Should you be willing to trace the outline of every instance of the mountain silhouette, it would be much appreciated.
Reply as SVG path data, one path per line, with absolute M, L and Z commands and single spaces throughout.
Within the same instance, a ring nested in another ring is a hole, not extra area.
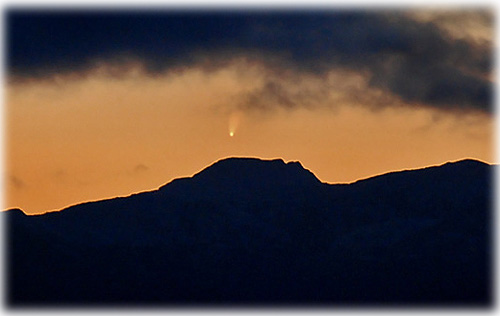
M 423 169 L 394 172 L 347 184 L 327 184 L 321 182 L 298 162 L 249 158 L 229 158 L 218 161 L 192 177 L 177 179 L 153 191 L 72 206 L 60 211 L 29 217 L 17 208 L 4 212 L 7 227 L 7 301 L 10 306 L 76 306 L 124 304 L 174 306 L 235 305 L 394 306 L 404 304 L 420 306 L 490 306 L 492 302 L 492 285 L 491 197 L 493 166 L 474 160 L 466 160 Z

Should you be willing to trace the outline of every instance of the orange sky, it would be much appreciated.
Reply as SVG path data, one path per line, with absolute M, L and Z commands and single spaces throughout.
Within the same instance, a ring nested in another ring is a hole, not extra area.
M 192 175 L 217 160 L 231 156 L 247 156 L 300 161 L 323 181 L 331 183 L 347 182 L 394 170 L 422 167 L 470 157 L 494 163 L 493 131 L 493 118 L 487 114 L 471 113 L 454 114 L 421 106 L 411 106 L 394 96 L 369 86 L 364 75 L 343 69 L 333 69 L 323 78 L 302 76 L 299 80 L 293 76 L 271 74 L 261 65 L 238 59 L 224 67 L 209 72 L 193 67 L 154 76 L 145 75 L 140 64 L 130 63 L 119 76 L 114 76 L 106 63 L 94 68 L 84 76 L 62 75 L 53 79 L 40 79 L 8 84 L 5 93 L 5 127 L 6 195 L 4 208 L 18 207 L 31 214 L 57 209 L 84 201 L 127 195 L 135 192 L 155 189 L 174 178 Z M 278 83 L 288 96 L 304 106 L 287 109 L 275 98 L 266 98 L 266 93 L 254 94 L 268 84 Z M 235 132 L 234 138 L 229 136 L 229 128 Z

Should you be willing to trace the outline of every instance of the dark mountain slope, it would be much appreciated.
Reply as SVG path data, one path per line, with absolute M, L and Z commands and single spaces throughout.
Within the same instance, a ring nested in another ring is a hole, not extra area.
M 477 161 L 467 160 L 424 169 L 392 173 L 345 185 L 331 185 L 322 183 L 299 163 L 285 163 L 280 160 L 266 161 L 248 158 L 231 158 L 217 162 L 191 178 L 177 179 L 155 191 L 73 206 L 61 211 L 38 216 L 26 216 L 19 210 L 5 211 L 8 247 L 8 302 L 13 306 L 32 304 L 287 304 L 418 304 L 491 305 L 491 198 L 493 167 Z

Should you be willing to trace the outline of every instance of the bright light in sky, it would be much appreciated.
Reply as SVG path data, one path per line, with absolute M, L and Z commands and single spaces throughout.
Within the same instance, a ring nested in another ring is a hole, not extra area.
M 242 115 L 241 111 L 235 111 L 237 112 L 232 112 L 229 117 L 229 136 L 232 137 L 233 137 L 237 128 L 240 123 L 240 122 Z
M 493 160 L 493 119 L 488 116 L 457 116 L 439 112 L 431 107 L 413 108 L 409 105 L 386 106 L 383 111 L 372 111 L 370 100 L 378 95 L 369 87 L 364 87 L 367 107 L 351 105 L 351 90 L 344 91 L 345 100 L 335 95 L 328 95 L 311 108 L 281 109 L 279 104 L 266 103 L 274 108 L 264 112 L 247 108 L 247 113 L 235 107 L 234 95 L 245 94 L 249 86 L 259 88 L 266 71 L 247 72 L 242 77 L 238 67 L 231 65 L 206 77 L 197 67 L 175 75 L 150 77 L 141 73 L 117 79 L 98 72 L 61 82 L 56 85 L 43 79 L 21 84 L 10 83 L 6 91 L 7 120 L 6 165 L 6 208 L 19 207 L 31 214 L 58 209 L 81 202 L 121 196 L 158 187 L 176 178 L 188 176 L 224 157 L 282 158 L 286 161 L 299 160 L 322 181 L 332 183 L 346 183 L 385 172 L 434 165 L 468 156 L 488 162 Z M 343 73 L 329 76 L 329 86 L 339 87 L 350 75 Z M 301 84 L 311 88 L 319 83 L 316 79 L 306 78 Z M 232 141 L 224 137 L 224 130 L 232 140 L 238 131 L 238 141 Z M 355 77 L 352 85 L 359 83 Z M 193 94 L 193 86 L 199 87 Z
M 177 178 L 189 176 L 225 157 L 248 157 L 299 161 L 325 183 L 347 183 L 392 171 L 419 168 L 467 158 L 493 162 L 495 120 L 490 102 L 492 71 L 489 66 L 493 47 L 493 16 L 487 11 L 411 11 L 350 14 L 348 20 L 342 15 L 319 14 L 314 20 L 310 14 L 250 14 L 251 18 L 227 17 L 211 13 L 204 18 L 197 14 L 155 16 L 137 14 L 132 20 L 128 15 L 111 19 L 95 19 L 86 14 L 77 19 L 65 19 L 52 15 L 40 19 L 27 12 L 9 15 L 9 29 L 13 44 L 8 47 L 9 64 L 5 87 L 5 208 L 19 207 L 31 215 L 83 202 L 127 195 L 156 188 Z M 380 32 L 388 32 L 405 47 L 424 47 L 418 54 L 406 49 L 393 51 Z M 96 29 L 105 32 L 82 53 L 80 40 Z M 97 25 L 76 37 L 70 32 L 83 22 Z M 173 36 L 171 41 L 164 41 L 154 35 L 159 26 Z M 61 38 L 67 39 L 64 57 L 54 53 Z M 121 32 L 120 23 L 135 30 L 132 37 Z M 341 47 L 347 35 L 351 50 Z M 183 26 L 175 30 L 167 28 L 181 21 Z M 177 44 L 181 56 L 168 48 Z M 238 140 L 228 141 L 223 132 L 233 139 L 238 130 Z M 111 47 L 104 39 L 117 39 Z M 319 24 L 326 32 L 316 32 Z M 38 37 L 37 41 L 24 40 Z

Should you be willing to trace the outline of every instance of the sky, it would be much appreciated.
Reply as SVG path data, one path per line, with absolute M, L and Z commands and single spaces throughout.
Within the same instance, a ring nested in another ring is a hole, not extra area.
M 347 183 L 391 171 L 418 168 L 469 158 L 495 163 L 493 140 L 495 120 L 493 93 L 494 10 L 488 7 L 466 8 L 391 8 L 353 9 L 332 7 L 293 9 L 178 9 L 170 8 L 30 10 L 10 7 L 6 11 L 6 67 L 4 111 L 5 165 L 5 208 L 18 207 L 30 215 L 55 210 L 74 204 L 155 189 L 175 178 L 192 175 L 224 157 L 242 156 L 299 161 L 322 181 L 330 183 Z

